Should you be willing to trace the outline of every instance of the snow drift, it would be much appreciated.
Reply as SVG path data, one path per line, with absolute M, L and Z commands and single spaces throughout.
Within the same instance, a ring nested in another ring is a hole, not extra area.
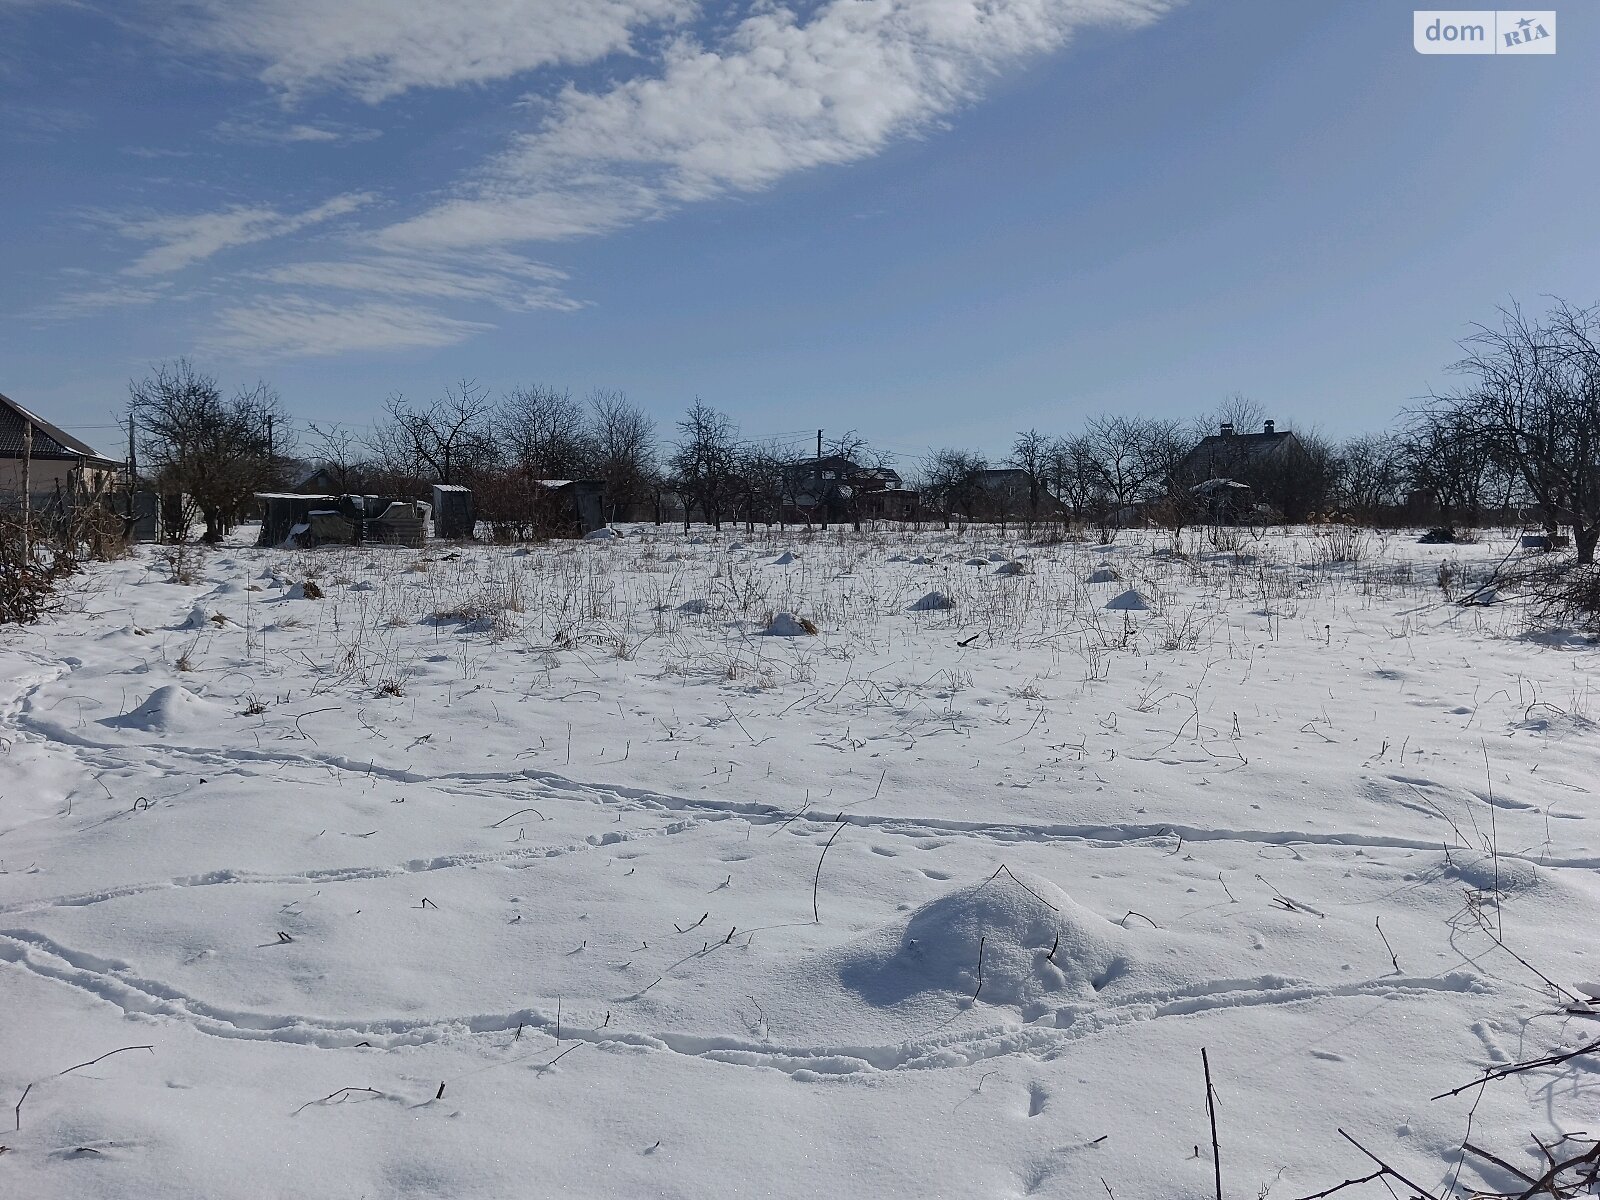
M 1128 969 L 1127 931 L 1082 906 L 1048 880 L 1027 872 L 1010 873 L 1009 867 L 983 881 L 944 894 L 899 920 L 844 947 L 839 959 L 839 976 L 844 986 L 875 1006 L 891 1006 L 925 993 L 942 993 L 956 999 L 974 996 L 982 1003 L 1023 1007 L 1048 999 L 1091 998 Z M 982 958 L 981 988 L 978 970 Z
M 212 729 L 219 723 L 225 714 L 218 706 L 175 684 L 158 687 L 145 701 L 132 711 L 119 716 L 104 719 L 101 724 L 111 728 L 157 734 Z

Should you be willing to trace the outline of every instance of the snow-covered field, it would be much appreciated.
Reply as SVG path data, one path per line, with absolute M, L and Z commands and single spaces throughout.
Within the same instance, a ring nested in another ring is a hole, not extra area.
M 1462 547 L 1348 532 L 1127 534 L 1112 545 L 1031 541 L 1019 531 L 712 534 L 644 528 L 616 540 L 514 548 L 288 552 L 222 547 L 178 584 L 156 550 L 90 571 L 66 615 L 0 636 L 0 1193 L 20 1197 L 1046 1196 L 1205 1197 L 1215 1187 L 1200 1049 L 1209 1053 L 1228 1196 L 1299 1197 L 1373 1170 L 1339 1128 L 1428 1188 L 1521 1187 L 1508 1171 L 1458 1151 L 1470 1139 L 1533 1175 L 1545 1169 L 1529 1136 L 1594 1128 L 1592 1059 L 1430 1101 L 1483 1069 L 1600 1036 L 1532 968 L 1577 993 L 1594 980 L 1600 885 L 1595 649 L 1574 637 L 1531 632 L 1518 603 L 1448 604 L 1509 550 L 1509 533 Z M 816 625 L 817 636 L 763 633 L 785 611 Z

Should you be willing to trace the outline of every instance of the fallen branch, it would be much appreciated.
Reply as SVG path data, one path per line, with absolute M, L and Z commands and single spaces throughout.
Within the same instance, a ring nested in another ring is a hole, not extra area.
M 1435 1100 L 1454 1096 L 1485 1083 L 1542 1067 L 1558 1065 L 1583 1055 L 1600 1051 L 1600 1038 L 1571 1051 L 1516 1063 L 1494 1071 L 1486 1071 L 1483 1076 L 1468 1083 L 1431 1097 Z

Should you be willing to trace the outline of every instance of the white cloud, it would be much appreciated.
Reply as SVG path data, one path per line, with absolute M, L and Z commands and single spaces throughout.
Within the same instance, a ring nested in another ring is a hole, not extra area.
M 289 145 L 300 144 L 333 144 L 366 141 L 382 136 L 380 130 L 342 125 L 326 122 L 275 124 L 264 121 L 234 119 L 223 122 L 216 127 L 215 136 L 223 141 L 247 143 Z
M 124 275 L 151 276 L 177 271 L 205 260 L 225 250 L 290 234 L 315 224 L 351 213 L 376 199 L 372 193 L 348 193 L 296 214 L 285 214 L 266 206 L 237 206 L 211 213 L 117 221 L 119 232 L 131 239 L 155 244 L 125 269 Z
M 413 88 L 446 87 L 504 79 L 545 66 L 588 63 L 629 50 L 635 31 L 681 21 L 694 13 L 694 0 L 452 0 L 448 4 L 405 0 L 198 0 L 199 23 L 182 26 L 186 40 L 257 63 L 261 80 L 292 96 L 319 89 L 346 89 L 369 101 L 383 100 Z
M 484 324 L 454 319 L 420 306 L 374 302 L 335 304 L 295 296 L 259 300 L 222 309 L 216 316 L 216 331 L 202 344 L 205 351 L 251 358 L 313 357 L 355 352 L 376 352 L 451 346 L 493 327 Z
M 559 285 L 567 279 L 565 272 L 500 251 L 441 259 L 415 255 L 368 254 L 345 260 L 299 262 L 275 267 L 257 273 L 256 278 L 281 286 L 368 294 L 388 298 L 412 298 L 489 303 L 509 311 L 559 310 L 571 311 L 585 307 L 584 302 L 568 297 Z
M 898 141 L 923 135 L 980 95 L 997 76 L 1059 48 L 1084 29 L 1148 24 L 1183 0 L 796 0 L 793 10 L 771 0 L 749 0 L 698 37 L 685 32 L 699 0 L 460 0 L 448 5 L 406 0 L 193 0 L 180 36 L 187 48 L 247 61 L 290 107 L 314 91 L 342 89 L 374 103 L 415 88 L 467 85 L 634 54 L 613 82 L 549 92 L 549 74 L 536 81 L 541 95 L 514 105 L 532 124 L 505 149 L 407 221 L 326 238 L 317 259 L 276 262 L 220 281 L 222 290 L 245 297 L 220 312 L 212 347 L 267 357 L 453 345 L 491 326 L 448 315 L 449 305 L 488 305 L 505 311 L 576 310 L 560 272 L 509 253 L 510 245 L 603 234 L 669 214 L 687 204 L 758 191 L 803 171 L 867 159 Z M 265 202 L 201 214 L 120 220 L 119 231 L 149 246 L 122 274 L 145 282 L 205 261 L 226 250 L 285 236 L 353 213 L 377 199 L 369 192 L 351 192 L 299 213 Z M 329 144 L 377 134 L 307 114 L 266 116 L 258 109 L 219 124 L 216 135 L 232 141 Z M 62 304 L 146 303 L 132 285 L 83 292 Z M 439 182 L 422 178 L 414 188 L 427 195 Z
M 144 306 L 170 297 L 170 281 L 157 281 L 152 283 L 136 285 L 113 283 L 68 293 L 34 311 L 31 315 L 39 319 L 58 320 L 72 319 L 108 309 Z
M 917 135 L 977 95 L 997 72 L 1059 47 L 1082 27 L 1146 24 L 1178 0 L 829 0 L 804 22 L 783 8 L 745 18 L 715 50 L 684 37 L 668 47 L 660 72 L 592 93 L 568 87 L 539 128 L 518 140 L 457 196 L 382 233 L 390 246 L 469 247 L 600 233 L 658 215 L 684 203 L 759 189 L 797 171 L 869 157 L 899 138 Z

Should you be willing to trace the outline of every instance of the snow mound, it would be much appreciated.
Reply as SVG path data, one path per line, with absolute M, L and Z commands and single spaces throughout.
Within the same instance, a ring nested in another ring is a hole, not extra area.
M 797 556 L 790 551 L 786 551 L 773 560 L 773 565 L 787 565 L 797 561 Z
M 965 565 L 972 566 L 987 566 L 989 563 L 989 559 L 975 556 L 965 560 Z
M 837 963 L 842 984 L 875 1006 L 890 1006 L 927 993 L 943 993 L 995 1005 L 1030 1006 L 1049 999 L 1091 998 L 1129 969 L 1128 932 L 1079 904 L 1051 882 L 1027 872 L 1012 874 L 1007 868 L 983 881 L 942 895 L 888 926 L 843 946 Z M 982 953 L 981 989 L 977 972 Z
M 906 555 L 896 553 L 889 556 L 886 561 L 890 563 L 900 563 L 909 561 Z
M 996 550 L 990 552 L 987 557 L 990 562 L 1003 562 L 1008 560 L 1009 556 L 1001 551 Z
M 197 629 L 205 627 L 209 623 L 214 610 L 208 610 L 203 604 L 196 604 L 191 609 L 185 620 L 178 628 Z
M 714 602 L 707 598 L 692 598 L 678 605 L 675 610 L 680 614 L 690 616 L 707 614 L 714 611 L 716 606 Z
M 955 608 L 955 601 L 945 593 L 935 590 L 926 594 L 908 606 L 908 610 L 921 612 L 947 610 Z
M 153 733 L 184 732 L 214 729 L 226 714 L 219 707 L 178 685 L 172 684 L 158 688 L 134 710 L 120 716 L 105 719 L 101 723 L 109 727 Z
M 1098 567 L 1083 579 L 1086 584 L 1102 584 L 1120 582 L 1121 576 L 1114 568 L 1108 565 Z
M 607 541 L 619 539 L 621 535 L 615 530 L 609 527 L 603 527 L 588 532 L 583 535 L 583 540 L 590 541 Z
M 1011 560 L 1001 563 L 996 569 L 996 574 L 1004 576 L 1019 576 L 1028 573 L 1029 568 L 1027 563 L 1019 560 Z
M 281 599 L 288 600 L 315 600 L 323 598 L 323 591 L 320 585 L 313 580 L 294 583 Z
M 1147 611 L 1150 606 L 1146 598 L 1135 589 L 1128 589 L 1105 603 L 1104 607 L 1109 610 L 1124 611 Z
M 764 632 L 770 636 L 791 637 L 815 635 L 818 631 L 814 624 L 789 612 L 779 612 L 774 616 Z
M 934 560 L 924 555 L 919 555 L 909 560 L 916 565 L 928 565 L 932 564 Z

